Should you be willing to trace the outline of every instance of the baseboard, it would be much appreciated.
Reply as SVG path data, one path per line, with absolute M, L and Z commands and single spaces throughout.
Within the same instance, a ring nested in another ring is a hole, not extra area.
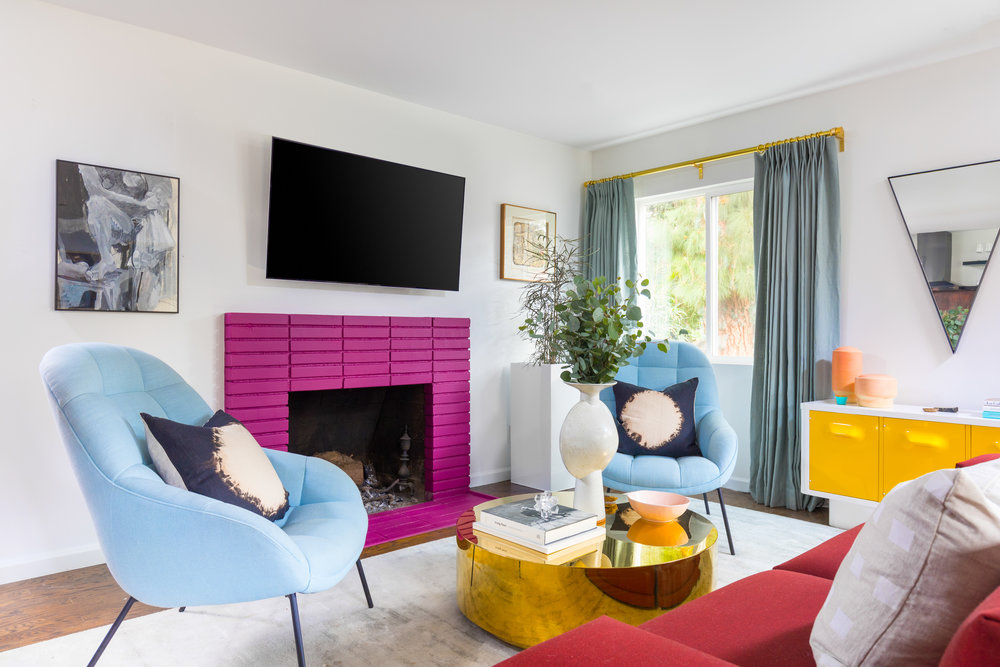
M 96 544 L 86 546 L 37 554 L 30 558 L 12 559 L 0 562 L 0 585 L 13 582 L 104 563 L 105 559 L 100 548 Z
M 725 485 L 723 487 L 738 492 L 749 493 L 749 479 L 744 479 L 731 477 Z
M 491 471 L 478 473 L 470 475 L 470 486 L 474 488 L 480 486 L 510 480 L 511 476 L 509 467 Z

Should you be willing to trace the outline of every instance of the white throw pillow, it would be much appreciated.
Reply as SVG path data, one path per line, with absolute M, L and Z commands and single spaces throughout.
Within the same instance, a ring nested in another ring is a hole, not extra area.
M 937 665 L 957 627 L 987 595 L 1000 585 L 1000 460 L 960 469 L 936 471 L 895 487 L 881 502 L 870 521 L 863 527 L 838 570 L 830 592 L 814 624 L 810 641 L 818 667 L 841 665 Z

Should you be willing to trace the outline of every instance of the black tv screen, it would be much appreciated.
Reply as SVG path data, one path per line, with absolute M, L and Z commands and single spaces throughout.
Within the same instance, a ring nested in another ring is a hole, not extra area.
M 272 144 L 266 268 L 266 278 L 326 282 L 355 283 L 399 287 L 458 291 L 459 283 L 465 178 L 273 137 Z

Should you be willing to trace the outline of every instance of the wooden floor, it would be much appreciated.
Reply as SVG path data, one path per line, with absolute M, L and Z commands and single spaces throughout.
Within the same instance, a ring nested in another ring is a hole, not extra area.
M 0 586 L 0 652 L 5 650 L 112 623 L 128 597 L 117 585 L 103 564 Z M 748 494 L 723 489 L 723 496 L 727 506 L 742 507 L 820 523 L 829 521 L 826 509 L 809 512 L 770 508 L 756 504 Z M 454 535 L 454 528 L 448 528 L 371 547 L 363 551 L 362 558 L 392 551 Z M 478 487 L 473 490 L 500 497 L 537 491 L 507 481 Z M 129 614 L 129 619 L 163 610 L 136 602 Z M 718 501 L 713 492 L 708 499 Z

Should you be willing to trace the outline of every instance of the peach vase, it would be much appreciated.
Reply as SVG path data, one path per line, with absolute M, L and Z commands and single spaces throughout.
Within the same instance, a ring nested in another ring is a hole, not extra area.
M 841 396 L 846 397 L 848 402 L 852 403 L 856 402 L 855 378 L 862 373 L 862 352 L 854 347 L 845 346 L 836 348 L 832 354 L 832 388 L 834 396 Z
M 880 374 L 867 374 L 857 376 L 855 383 L 858 403 L 860 407 L 877 408 L 887 408 L 893 406 L 893 400 L 897 394 L 897 380 L 892 376 Z

